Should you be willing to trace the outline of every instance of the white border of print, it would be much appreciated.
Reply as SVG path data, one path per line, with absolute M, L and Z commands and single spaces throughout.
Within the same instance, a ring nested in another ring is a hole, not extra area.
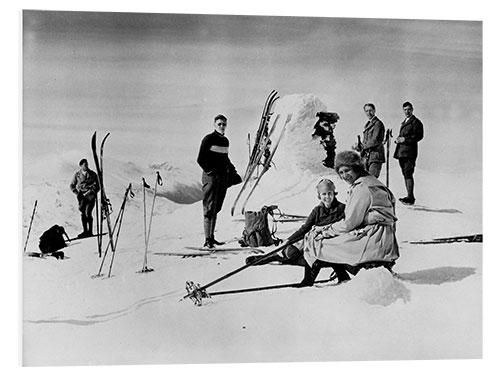
M 70 368 L 71 373 L 82 374 L 91 371 L 95 374 L 104 373 L 130 374 L 145 371 L 150 375 L 166 371 L 170 373 L 189 374 L 201 371 L 205 374 L 216 374 L 253 373 L 263 371 L 283 371 L 291 373 L 337 372 L 383 374 L 399 373 L 411 374 L 452 372 L 456 374 L 474 373 L 489 374 L 499 370 L 498 351 L 498 283 L 495 270 L 498 266 L 498 249 L 494 249 L 490 236 L 493 232 L 493 213 L 499 203 L 494 198 L 496 190 L 494 172 L 498 170 L 497 155 L 492 152 L 494 148 L 493 141 L 498 139 L 495 127 L 498 117 L 494 112 L 497 107 L 494 102 L 493 89 L 499 85 L 497 68 L 500 64 L 497 51 L 499 30 L 494 6 L 487 1 L 461 2 L 441 2 L 422 0 L 418 2 L 384 1 L 351 1 L 341 5 L 324 1 L 291 2 L 282 0 L 268 1 L 256 0 L 242 4 L 236 2 L 212 0 L 208 2 L 201 1 L 165 2 L 123 0 L 119 1 L 28 1 L 20 0 L 11 5 L 4 5 L 1 17 L 3 63 L 2 98 L 3 118 L 1 155 L 3 179 L 0 192 L 3 204 L 7 204 L 7 210 L 3 210 L 2 231 L 4 238 L 8 233 L 8 242 L 2 249 L 4 257 L 0 283 L 2 287 L 2 368 L 10 373 L 29 371 L 51 374 L 65 373 L 69 370 L 63 367 L 55 368 L 24 369 L 20 367 L 20 288 L 12 287 L 14 280 L 20 281 L 20 268 L 16 250 L 21 246 L 19 239 L 21 176 L 21 71 L 21 9 L 28 9 L 91 11 L 114 11 L 170 13 L 236 14 L 302 16 L 318 16 L 372 18 L 402 18 L 476 20 L 483 21 L 484 49 L 484 149 L 484 190 L 485 212 L 484 229 L 486 241 L 484 251 L 484 343 L 483 360 L 419 361 L 310 363 L 296 364 L 204 365 L 132 366 L 128 367 L 114 366 L 88 368 L 82 367 Z M 13 162 L 13 154 L 17 162 Z

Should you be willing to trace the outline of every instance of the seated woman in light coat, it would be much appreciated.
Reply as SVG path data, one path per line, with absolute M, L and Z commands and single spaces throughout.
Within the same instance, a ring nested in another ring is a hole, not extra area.
M 358 153 L 351 151 L 345 151 L 338 154 L 335 161 L 335 168 L 340 177 L 350 185 L 345 212 L 345 219 L 329 225 L 314 228 L 304 237 L 304 258 L 306 262 L 304 280 L 301 282 L 302 286 L 312 285 L 322 267 L 336 265 L 336 272 L 341 267 L 353 274 L 357 273 L 362 267 L 384 266 L 390 270 L 399 256 L 399 252 L 395 232 L 395 199 L 391 191 L 377 179 L 366 171 Z M 346 271 L 337 276 L 339 283 L 350 279 Z

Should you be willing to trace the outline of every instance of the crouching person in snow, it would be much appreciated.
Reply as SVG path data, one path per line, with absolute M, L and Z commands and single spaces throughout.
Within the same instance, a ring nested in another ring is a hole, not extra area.
M 312 285 L 322 267 L 335 265 L 355 275 L 362 268 L 384 266 L 390 270 L 399 257 L 399 253 L 395 230 L 395 199 L 391 191 L 377 179 L 366 171 L 358 153 L 351 151 L 345 151 L 338 154 L 335 161 L 335 169 L 343 180 L 350 184 L 345 212 L 345 219 L 327 226 L 314 228 L 304 238 L 304 258 L 306 262 L 303 285 Z
M 70 189 L 77 197 L 79 210 L 81 213 L 81 219 L 83 228 L 83 232 L 77 236 L 81 238 L 92 235 L 93 222 L 92 211 L 95 205 L 97 193 L 100 189 L 97 174 L 88 168 L 88 163 L 86 159 L 82 159 L 79 163 L 80 169 L 75 174 L 70 184 Z
M 305 223 L 286 240 L 289 242 L 294 242 L 303 238 L 310 231 L 339 221 L 344 218 L 345 205 L 336 199 L 336 189 L 334 183 L 328 179 L 322 179 L 316 187 L 318 199 L 320 200 L 320 204 L 315 207 L 309 215 Z M 270 262 L 277 261 L 285 264 L 307 266 L 303 254 L 304 242 L 300 241 L 294 245 L 290 245 L 280 252 L 270 256 L 260 255 L 247 257 L 246 262 L 248 264 L 263 259 L 254 265 L 262 265 Z M 342 274 L 343 268 L 334 265 L 334 271 L 338 274 Z

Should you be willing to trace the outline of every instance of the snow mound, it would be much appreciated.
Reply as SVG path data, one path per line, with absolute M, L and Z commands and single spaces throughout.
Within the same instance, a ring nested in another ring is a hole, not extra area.
M 313 139 L 312 136 L 314 125 L 317 120 L 316 113 L 327 110 L 326 106 L 317 96 L 310 94 L 296 94 L 285 96 L 277 102 L 275 109 L 275 114 L 279 114 L 284 121 L 288 114 L 292 114 L 292 118 L 286 129 L 285 135 L 281 141 L 277 152 L 274 158 L 276 165 L 284 166 L 290 169 L 295 169 L 301 172 L 309 172 L 313 174 L 325 174 L 325 172 L 333 170 L 324 167 L 322 163 L 326 156 L 326 152 L 318 139 Z
M 200 168 L 193 162 L 176 162 L 176 165 L 168 161 L 158 164 L 154 164 L 150 165 L 150 169 L 159 171 L 163 181 L 163 186 L 158 186 L 158 196 L 166 198 L 176 203 L 183 204 L 191 204 L 203 199 Z
M 104 159 L 104 183 L 107 195 L 115 212 L 112 214 L 113 220 L 123 202 L 125 189 L 131 183 L 135 198 L 128 199 L 126 217 L 136 217 L 143 213 L 142 179 L 143 177 L 152 188 L 146 190 L 148 207 L 151 203 L 157 170 L 161 173 L 164 186 L 158 186 L 157 199 L 155 209 L 155 215 L 168 215 L 179 208 L 181 204 L 189 204 L 202 200 L 202 189 L 199 176 L 199 168 L 193 163 L 181 161 L 175 163 L 167 162 L 147 166 L 108 157 Z M 32 238 L 38 238 L 46 229 L 55 224 L 62 225 L 72 236 L 80 231 L 80 215 L 77 208 L 77 199 L 71 191 L 69 186 L 74 174 L 79 168 L 78 163 L 83 154 L 77 150 L 62 154 L 46 156 L 25 166 L 23 180 L 24 187 L 23 194 L 23 237 L 26 236 L 35 199 L 38 203 L 31 234 Z M 36 241 L 31 241 L 29 251 L 36 251 Z M 91 169 L 95 171 L 93 160 L 88 160 Z
M 363 270 L 362 269 L 350 283 L 353 290 L 353 295 L 366 303 L 374 305 L 388 306 L 400 299 L 404 302 L 410 301 L 410 290 L 398 280 L 394 278 L 388 270 L 382 267 L 373 269 Z

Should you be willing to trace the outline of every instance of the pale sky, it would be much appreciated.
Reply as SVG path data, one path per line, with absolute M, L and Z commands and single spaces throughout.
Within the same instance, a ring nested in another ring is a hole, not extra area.
M 432 153 L 439 149 L 446 168 L 465 163 L 481 164 L 482 132 L 482 26 L 481 22 L 457 21 L 235 16 L 25 11 L 23 15 L 23 122 L 28 139 L 30 129 L 50 128 L 123 130 L 145 132 L 185 132 L 186 126 L 197 134 L 205 134 L 214 114 L 224 112 L 241 132 L 254 132 L 266 96 L 274 88 L 282 94 L 311 93 L 319 97 L 331 111 L 339 112 L 341 119 L 336 135 L 350 139 L 360 133 L 366 120 L 362 107 L 365 102 L 375 102 L 378 117 L 397 134 L 403 116 L 401 105 L 406 99 L 414 103 L 415 113 L 424 123 L 426 136 L 422 144 L 421 166 L 431 168 L 436 165 Z

